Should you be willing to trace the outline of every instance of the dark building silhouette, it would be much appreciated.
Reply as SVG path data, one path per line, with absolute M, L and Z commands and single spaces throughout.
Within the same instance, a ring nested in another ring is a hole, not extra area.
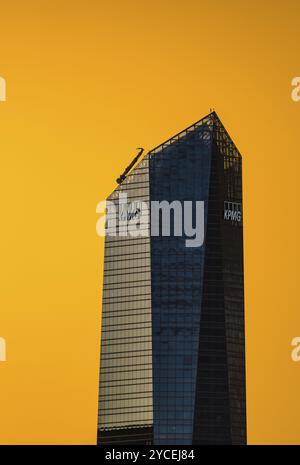
M 98 438 L 99 444 L 144 444 L 167 445 L 222 444 L 246 444 L 245 346 L 244 321 L 242 177 L 242 157 L 214 111 L 204 118 L 151 151 L 136 166 L 110 196 L 108 200 L 117 200 L 119 193 L 128 193 L 128 202 L 173 201 L 205 201 L 205 239 L 202 247 L 186 247 L 186 236 L 155 236 L 139 237 L 107 236 L 105 242 L 104 286 L 103 295 L 100 376 Z

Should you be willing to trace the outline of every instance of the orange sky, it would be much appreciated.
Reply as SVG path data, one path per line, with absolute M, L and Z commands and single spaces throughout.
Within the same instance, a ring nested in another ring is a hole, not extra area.
M 227 1 L 116 1 L 109 4 L 97 1 L 12 1 L 1 6 L 0 52 L 0 75 L 7 79 L 7 101 L 0 103 L 1 150 L 0 194 L 2 199 L 0 256 L 1 260 L 0 335 L 6 339 L 8 361 L 0 364 L 0 443 L 94 443 L 96 438 L 100 311 L 103 243 L 95 233 L 96 205 L 114 189 L 116 178 L 131 160 L 138 145 L 150 149 L 208 113 L 211 106 L 215 109 L 243 155 L 248 417 L 249 443 L 300 443 L 299 418 L 300 364 L 291 361 L 291 339 L 300 335 L 298 268 L 300 260 L 298 202 L 300 104 L 291 100 L 291 79 L 300 74 L 298 54 L 300 4 L 297 0 L 253 2 Z

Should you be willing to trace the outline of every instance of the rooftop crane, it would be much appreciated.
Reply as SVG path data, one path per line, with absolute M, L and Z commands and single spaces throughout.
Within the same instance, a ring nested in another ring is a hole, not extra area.
M 136 149 L 140 151 L 139 152 L 135 158 L 133 160 L 128 166 L 125 170 L 116 181 L 119 184 L 121 184 L 125 179 L 127 175 L 131 169 L 135 164 L 138 160 L 144 151 L 144 148 L 138 148 Z

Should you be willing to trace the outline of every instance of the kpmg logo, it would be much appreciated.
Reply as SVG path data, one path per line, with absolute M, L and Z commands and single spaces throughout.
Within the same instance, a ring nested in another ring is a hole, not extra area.
M 225 201 L 224 204 L 224 220 L 227 221 L 235 222 L 240 223 L 242 219 L 241 203 L 238 203 L 229 201 Z
M 2 77 L 0 77 L 0 102 L 5 102 L 6 100 L 6 82 L 4 78 Z
M 128 197 L 126 192 L 120 192 L 117 202 L 110 200 L 101 202 L 97 205 L 96 212 L 103 215 L 97 222 L 96 228 L 97 234 L 101 237 L 105 236 L 134 237 L 160 236 L 161 237 L 185 237 L 185 247 L 202 247 L 204 240 L 204 201 L 183 201 L 176 200 L 169 202 L 165 200 L 161 201 L 151 201 L 149 205 L 142 200 L 138 200 L 128 203 Z
M 6 342 L 4 338 L 2 337 L 0 337 L 0 362 L 5 362 L 6 360 Z

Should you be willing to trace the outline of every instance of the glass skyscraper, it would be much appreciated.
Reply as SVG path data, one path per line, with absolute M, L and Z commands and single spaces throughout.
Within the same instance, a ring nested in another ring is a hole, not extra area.
M 146 202 L 151 216 L 150 202 L 157 201 L 204 202 L 204 243 L 199 247 L 187 247 L 185 233 L 177 237 L 172 229 L 169 236 L 151 235 L 150 222 L 144 226 L 149 234 L 135 237 L 123 235 L 121 221 L 116 228 L 118 234 L 105 236 L 105 251 L 101 343 L 98 436 L 99 444 L 144 444 L 167 445 L 222 444 L 246 444 L 246 414 L 243 257 L 242 164 L 241 155 L 214 111 L 204 118 L 149 152 L 107 199 L 117 202 L 120 194 L 127 194 L 127 203 L 132 206 L 124 212 L 129 221 L 133 218 L 140 202 Z M 125 214 L 117 203 L 117 219 Z

